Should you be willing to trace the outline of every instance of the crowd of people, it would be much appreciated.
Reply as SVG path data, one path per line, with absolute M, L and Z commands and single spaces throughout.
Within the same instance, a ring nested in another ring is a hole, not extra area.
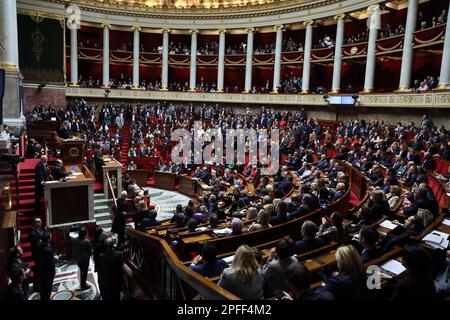
M 263 229 L 269 229 L 278 224 L 303 216 L 320 208 L 326 208 L 341 197 L 349 188 L 349 178 L 337 160 L 345 161 L 365 174 L 371 189 L 370 199 L 366 205 L 346 218 L 352 223 L 344 227 L 342 214 L 334 212 L 322 218 L 321 225 L 307 219 L 301 227 L 301 239 L 296 242 L 290 239 L 281 240 L 266 261 L 252 248 L 243 245 L 237 250 L 230 268 L 226 262 L 216 259 L 214 245 L 207 244 L 198 250 L 190 268 L 205 276 L 222 276 L 218 285 L 245 299 L 259 299 L 277 296 L 281 299 L 345 299 L 366 297 L 364 263 L 388 251 L 395 245 L 405 246 L 403 256 L 407 270 L 406 279 L 391 279 L 394 287 L 384 296 L 396 299 L 410 298 L 412 293 L 430 298 L 437 294 L 428 267 L 418 265 L 417 259 L 428 262 L 427 252 L 416 246 L 409 246 L 410 239 L 421 232 L 438 214 L 437 202 L 428 184 L 425 170 L 434 170 L 436 166 L 433 156 L 439 155 L 443 159 L 450 160 L 449 133 L 443 126 L 437 127 L 428 116 L 424 116 L 419 125 L 398 123 L 394 126 L 388 126 L 382 121 L 349 120 L 338 124 L 335 129 L 320 125 L 317 119 L 309 118 L 304 110 L 297 113 L 264 108 L 258 113 L 247 112 L 234 114 L 233 110 L 216 105 L 197 107 L 171 103 L 159 103 L 149 106 L 107 103 L 102 106 L 89 106 L 84 100 L 70 102 L 66 111 L 39 106 L 28 116 L 29 120 L 56 118 L 65 122 L 64 127 L 72 133 L 79 131 L 86 139 L 87 150 L 95 149 L 119 157 L 123 123 L 130 122 L 130 147 L 128 153 L 130 170 L 136 168 L 133 158 L 151 156 L 160 158 L 160 170 L 180 174 L 185 173 L 201 180 L 210 187 L 210 192 L 189 203 L 186 207 L 178 206 L 172 218 L 173 228 L 186 227 L 189 232 L 195 232 L 199 224 L 207 223 L 210 228 L 230 228 L 228 235 L 236 235 Z M 224 133 L 227 129 L 280 128 L 280 152 L 284 160 L 278 172 L 272 177 L 260 176 L 260 165 L 247 165 L 240 163 L 232 165 L 177 165 L 170 162 L 170 133 L 177 128 L 186 128 L 192 132 L 192 121 L 195 117 L 204 120 L 205 126 L 220 128 Z M 118 200 L 112 231 L 118 234 L 118 245 L 126 247 L 125 227 L 131 217 L 136 229 L 145 230 L 159 225 L 157 211 L 145 202 L 145 192 L 131 178 L 124 177 L 124 192 Z M 330 241 L 337 241 L 341 246 L 336 252 L 339 274 L 324 279 L 324 286 L 316 290 L 311 289 L 308 272 L 295 256 L 324 245 Z M 413 204 L 401 210 L 407 218 L 403 221 L 394 220 L 398 227 L 383 237 L 371 226 L 383 216 L 395 218 L 390 210 L 395 207 L 403 196 Z M 327 148 L 339 152 L 334 160 L 327 157 Z M 426 280 L 423 287 L 410 282 L 416 277 Z M 51 277 L 45 273 L 43 298 L 48 296 L 45 287 Z M 254 185 L 255 191 L 250 195 L 245 187 L 250 183 Z M 293 189 L 298 191 L 288 199 L 282 199 Z M 412 190 L 406 194 L 400 189 L 401 185 Z M 81 258 L 78 264 L 81 270 L 86 265 Z M 175 241 L 170 245 L 176 250 L 179 243 Z M 30 148 L 30 154 L 36 155 L 36 148 Z M 109 248 L 112 239 L 102 243 Z M 113 299 L 119 298 L 116 289 Z M 228 217 L 228 225 L 221 222 Z M 130 209 L 128 198 L 134 205 Z

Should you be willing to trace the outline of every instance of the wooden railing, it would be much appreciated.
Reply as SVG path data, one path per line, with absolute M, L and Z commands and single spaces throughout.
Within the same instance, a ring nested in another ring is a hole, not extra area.
M 190 300 L 198 297 L 202 297 L 209 300 L 238 300 L 239 298 L 218 286 L 202 276 L 186 267 L 178 258 L 170 247 L 164 240 L 130 228 L 126 231 L 129 238 L 129 248 L 125 253 L 126 275 L 128 282 L 137 285 L 144 293 L 148 299 L 169 300 Z

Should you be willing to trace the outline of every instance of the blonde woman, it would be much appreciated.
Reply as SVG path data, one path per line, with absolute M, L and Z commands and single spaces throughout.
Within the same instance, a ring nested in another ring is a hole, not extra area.
M 263 291 L 263 286 L 264 280 L 253 250 L 247 245 L 241 245 L 236 252 L 231 267 L 224 270 L 218 283 L 218 285 L 244 300 L 262 300 L 264 296 Z
M 367 298 L 366 273 L 360 256 L 357 250 L 351 245 L 342 246 L 337 249 L 335 254 L 337 265 L 338 273 L 329 278 L 325 285 L 319 289 L 319 292 L 327 292 L 332 294 L 335 300 L 361 300 Z
M 390 191 L 386 196 L 390 209 L 392 209 L 396 207 L 398 205 L 399 201 L 401 198 L 402 191 L 400 187 L 396 185 L 392 185 L 391 187 L 390 185 Z
M 258 212 L 258 211 L 256 207 L 250 207 L 247 211 L 246 219 L 247 221 L 250 220 L 257 218 Z
M 271 227 L 270 223 L 271 215 L 270 211 L 266 210 L 267 209 L 262 209 L 258 212 L 257 221 L 252 224 L 249 228 L 249 232 L 269 228 Z

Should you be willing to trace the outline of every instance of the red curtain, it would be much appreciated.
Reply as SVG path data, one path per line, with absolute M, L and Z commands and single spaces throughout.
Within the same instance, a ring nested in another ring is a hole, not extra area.
M 119 50 L 125 43 L 131 51 L 132 49 L 133 51 L 133 33 L 130 28 L 130 31 L 128 31 L 110 30 L 110 50 Z
M 230 92 L 233 92 L 235 87 L 237 86 L 239 92 L 243 91 L 245 83 L 245 68 L 241 67 L 230 67 L 225 69 L 225 79 L 224 81 L 225 87 L 228 87 Z
M 179 67 L 169 66 L 169 84 L 174 83 L 179 83 L 183 86 L 185 82 L 189 83 L 190 69 L 189 67 Z

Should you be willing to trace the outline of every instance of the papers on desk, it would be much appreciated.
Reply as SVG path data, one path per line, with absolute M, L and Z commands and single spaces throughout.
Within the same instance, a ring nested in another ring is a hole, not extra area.
M 450 226 L 450 219 L 445 219 L 442 221 L 443 225 Z
M 407 270 L 406 269 L 399 261 L 392 259 L 380 266 L 382 270 L 389 274 L 393 276 L 397 276 Z
M 82 175 L 82 173 L 80 172 L 72 172 L 71 174 L 75 176 Z
M 77 239 L 79 237 L 79 233 L 77 232 L 70 232 L 69 234 L 70 238 L 75 239 Z
M 56 183 L 60 182 L 56 180 L 52 180 L 50 181 L 46 181 L 45 184 L 50 184 Z
M 449 239 L 449 234 L 435 230 L 433 230 L 433 231 L 426 235 L 422 240 L 429 245 L 435 248 L 446 249 L 448 248 L 449 242 L 448 237 Z
M 205 227 L 199 227 L 194 230 L 196 231 L 203 231 L 209 228 Z
M 393 223 L 389 220 L 384 220 L 383 222 L 379 224 L 379 226 L 387 229 L 392 230 L 396 228 L 397 226 L 397 225 Z
M 233 262 L 234 256 L 235 255 L 231 256 L 223 258 L 223 259 L 227 264 L 231 264 Z
M 71 171 L 77 171 L 78 170 L 78 166 L 72 166 L 70 170 Z
M 69 179 L 75 179 L 78 177 L 75 175 L 69 175 L 71 176 L 66 176 L 66 180 L 67 179 L 71 180 Z
M 225 228 L 221 229 L 217 229 L 213 230 L 213 233 L 219 236 L 224 236 L 228 235 L 232 233 L 232 229 L 228 228 Z

